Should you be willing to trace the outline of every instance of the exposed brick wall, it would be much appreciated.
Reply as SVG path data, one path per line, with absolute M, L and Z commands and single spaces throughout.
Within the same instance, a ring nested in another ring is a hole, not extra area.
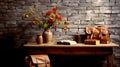
M 85 26 L 90 25 L 88 24 L 93 23 L 96 25 L 104 25 L 108 27 L 109 27 L 111 35 L 110 34 L 111 40 L 111 41 L 115 42 L 119 44 L 120 44 L 120 18 L 120 0 L 0 0 L 0 38 L 3 39 L 4 37 L 8 37 L 8 33 L 9 35 L 13 35 L 14 34 L 16 38 L 14 39 L 17 40 L 17 45 L 26 41 L 34 41 L 35 39 L 35 35 L 41 31 L 37 29 L 31 28 L 30 24 L 29 26 L 30 21 L 32 18 L 27 19 L 23 19 L 22 16 L 22 15 L 29 7 L 33 7 L 37 4 L 40 8 L 39 7 L 39 12 L 44 11 L 51 8 L 52 7 L 52 3 L 60 1 L 59 2 L 59 4 L 57 5 L 59 12 L 63 17 L 63 18 L 68 20 L 72 23 L 67 27 L 69 28 L 67 32 L 63 32 L 63 30 L 61 29 L 55 29 L 57 30 L 52 29 L 54 36 L 55 39 L 60 37 L 64 39 L 64 38 L 68 39 L 68 38 L 72 39 L 72 36 L 70 36 L 78 33 L 83 35 Z M 116 67 L 120 67 L 120 60 L 117 59 L 120 59 L 120 49 L 118 48 L 114 50 L 115 61 L 116 59 L 115 65 Z

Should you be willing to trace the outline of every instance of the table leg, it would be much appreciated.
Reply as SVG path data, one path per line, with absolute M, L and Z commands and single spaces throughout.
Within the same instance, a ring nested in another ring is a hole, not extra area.
M 107 58 L 107 67 L 114 67 L 113 60 L 113 55 L 111 54 L 112 55 L 108 55 Z

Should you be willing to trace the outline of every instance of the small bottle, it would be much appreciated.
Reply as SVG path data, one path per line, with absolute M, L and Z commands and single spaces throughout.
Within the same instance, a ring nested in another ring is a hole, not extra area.
M 37 35 L 36 40 L 37 45 L 38 44 L 42 44 L 43 42 L 43 38 L 41 34 L 39 35 Z

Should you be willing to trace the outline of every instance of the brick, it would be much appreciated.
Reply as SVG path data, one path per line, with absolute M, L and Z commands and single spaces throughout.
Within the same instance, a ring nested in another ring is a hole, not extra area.
M 111 10 L 111 7 L 100 7 L 100 10 Z
M 99 14 L 99 17 L 110 17 L 110 14 Z
M 100 8 L 101 7 L 89 6 L 88 5 L 87 10 L 99 10 Z
M 112 13 L 120 13 L 120 10 L 112 10 Z
M 92 2 L 92 0 L 86 0 L 86 2 Z
M 63 3 L 79 3 L 80 0 L 63 0 Z
M 109 2 L 109 0 L 92 0 L 92 2 Z
M 104 20 L 105 24 L 109 25 L 112 24 L 113 24 L 113 22 L 109 20 Z
M 72 35 L 77 34 L 77 32 L 73 32 L 69 31 L 65 34 L 68 35 Z
M 78 25 L 80 24 L 80 20 L 75 20 L 77 21 L 73 21 L 73 24 Z
M 63 30 L 61 29 L 56 29 L 57 32 L 63 32 Z
M 93 5 L 90 3 L 79 3 L 79 5 L 83 7 L 87 7 Z
M 50 3 L 50 0 L 37 0 L 41 3 Z
M 72 10 L 70 10 L 66 12 L 70 15 L 74 14 L 78 14 L 78 11 L 74 10 L 70 11 Z
M 78 32 L 78 29 L 74 29 L 72 28 L 68 30 L 71 32 Z
M 76 20 L 80 19 L 81 16 L 79 15 L 74 15 L 76 16 L 72 16 L 68 17 L 68 20 Z
M 51 0 L 52 3 L 57 3 L 61 2 L 61 0 Z
M 92 2 L 92 6 L 100 7 L 103 6 L 104 3 L 100 2 Z
M 78 33 L 81 34 L 85 34 L 85 29 L 78 29 Z
M 119 10 L 120 8 L 117 6 L 112 6 L 112 10 Z
M 100 13 L 111 13 L 111 10 L 100 10 Z
M 116 2 L 115 4 L 116 6 L 120 6 L 120 2 Z
M 120 17 L 116 17 L 115 20 L 119 20 L 120 22 Z
M 67 26 L 67 27 L 72 29 L 75 28 L 73 29 L 78 28 L 78 25 L 71 25 L 73 24 Z
M 66 6 L 73 7 L 77 7 L 79 5 L 76 3 L 66 3 Z
M 86 7 L 78 6 L 80 7 L 73 8 L 76 10 L 86 10 Z
M 86 0 L 78 0 L 82 3 L 86 3 Z
M 120 3 L 120 0 L 116 0 L 116 3 Z
M 101 22 L 97 21 L 98 22 L 93 21 L 95 25 L 104 25 L 106 23 L 102 21 Z
M 111 3 L 115 3 L 117 1 L 115 0 L 110 0 Z

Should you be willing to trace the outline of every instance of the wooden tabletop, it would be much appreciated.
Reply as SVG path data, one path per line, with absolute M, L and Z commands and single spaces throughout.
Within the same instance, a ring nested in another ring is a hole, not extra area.
M 30 43 L 24 44 L 24 47 L 119 47 L 119 44 L 113 43 L 112 42 L 108 44 L 105 44 L 93 45 L 81 43 L 70 45 L 63 45 L 52 43 L 51 43 L 37 44 L 32 42 L 28 42 Z

